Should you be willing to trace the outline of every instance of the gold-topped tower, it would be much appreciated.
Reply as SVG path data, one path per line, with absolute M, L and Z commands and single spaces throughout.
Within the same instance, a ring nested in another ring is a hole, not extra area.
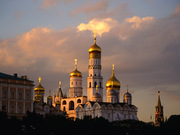
M 44 102 L 44 95 L 45 89 L 41 84 L 41 82 L 42 78 L 40 77 L 38 78 L 39 82 L 38 86 L 34 88 L 35 96 L 34 101 L 42 103 Z
M 101 96 L 103 99 L 103 78 L 101 74 L 101 49 L 96 43 L 96 35 L 94 31 L 94 43 L 89 49 L 89 67 L 88 65 L 89 72 L 89 76 L 87 78 L 87 93 L 88 101 L 92 101 L 93 96 L 96 92 L 96 85 L 98 85 L 98 92 Z
M 77 97 L 82 96 L 82 73 L 81 72 L 77 70 L 77 59 L 73 60 L 75 61 L 75 70 L 74 71 L 70 73 L 70 81 L 69 96 L 72 97 Z

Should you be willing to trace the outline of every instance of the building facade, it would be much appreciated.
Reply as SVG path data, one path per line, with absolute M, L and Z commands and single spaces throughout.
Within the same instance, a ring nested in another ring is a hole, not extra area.
M 5 111 L 9 117 L 14 116 L 18 116 L 16 117 L 21 118 L 26 115 L 27 110 L 28 111 L 32 112 L 33 110 L 33 92 L 34 82 L 28 79 L 27 76 L 23 76 L 19 77 L 15 73 L 14 76 L 3 73 L 0 73 L 0 111 Z

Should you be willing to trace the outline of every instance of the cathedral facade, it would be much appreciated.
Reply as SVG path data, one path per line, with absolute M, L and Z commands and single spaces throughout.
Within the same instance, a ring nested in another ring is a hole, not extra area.
M 93 117 L 91 118 L 98 117 L 105 117 L 103 118 L 110 120 L 108 121 L 127 120 L 129 119 L 134 120 L 138 120 L 137 114 L 137 110 L 138 110 L 136 106 L 132 104 L 132 96 L 128 91 L 124 94 L 123 101 L 124 102 L 120 102 L 120 89 L 121 85 L 119 81 L 115 76 L 114 70 L 114 66 L 113 64 L 112 74 L 110 78 L 106 83 L 106 92 L 107 98 L 105 103 L 103 100 L 103 77 L 101 73 L 101 68 L 102 70 L 101 63 L 101 49 L 96 43 L 96 37 L 94 37 L 94 43 L 89 49 L 89 67 L 88 65 L 89 74 L 87 78 L 87 96 L 83 96 L 82 79 L 82 74 L 77 68 L 77 60 L 75 60 L 75 69 L 74 71 L 70 73 L 70 81 L 69 96 L 67 97 L 68 96 L 62 94 L 61 86 L 59 86 L 59 90 L 58 93 L 54 93 L 53 98 L 53 104 L 55 105 L 56 100 L 60 101 L 60 107 L 61 111 L 66 111 L 69 117 L 82 119 L 87 115 Z

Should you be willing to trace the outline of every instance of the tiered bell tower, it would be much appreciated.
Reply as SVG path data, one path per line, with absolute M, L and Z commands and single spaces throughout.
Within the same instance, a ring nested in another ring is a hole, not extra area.
M 81 72 L 77 70 L 77 59 L 75 59 L 75 70 L 74 71 L 70 73 L 70 84 L 69 93 L 69 97 L 81 97 L 82 95 L 82 73 Z
M 92 101 L 92 98 L 93 96 L 96 92 L 96 85 L 98 86 L 97 90 L 98 92 L 101 96 L 103 98 L 103 78 L 101 74 L 101 49 L 96 43 L 96 37 L 94 33 L 94 43 L 89 49 L 89 67 L 88 65 L 89 72 L 89 76 L 87 78 L 87 99 L 88 101 Z M 103 101 L 103 99 L 101 100 Z

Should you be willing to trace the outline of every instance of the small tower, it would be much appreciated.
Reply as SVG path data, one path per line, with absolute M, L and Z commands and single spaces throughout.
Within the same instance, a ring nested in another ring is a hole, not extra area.
M 94 102 L 102 102 L 102 98 L 100 94 L 98 92 L 98 85 L 96 85 L 96 93 L 93 95 L 92 100 Z
M 38 81 L 39 79 L 39 84 L 36 88 L 35 86 L 34 93 L 35 91 L 35 97 L 34 101 L 41 103 L 40 104 L 44 103 L 44 94 L 45 90 L 43 86 L 41 84 L 41 77 L 39 77 Z
M 155 108 L 156 112 L 155 117 L 155 125 L 157 126 L 161 126 L 162 123 L 164 123 L 163 108 L 163 106 L 161 104 L 160 95 L 160 91 L 158 91 L 158 99 L 157 106 Z
M 47 98 L 47 104 L 50 106 L 52 106 L 52 101 L 53 99 L 51 95 L 51 90 L 49 90 L 49 96 Z
M 75 59 L 75 70 L 74 71 L 70 73 L 70 84 L 69 93 L 69 97 L 81 97 L 82 95 L 82 73 L 81 72 L 77 70 L 77 59 Z
M 101 96 L 103 99 L 103 78 L 101 74 L 101 49 L 96 43 L 96 36 L 94 32 L 94 43 L 89 49 L 89 67 L 88 65 L 89 72 L 89 76 L 87 78 L 87 99 L 88 101 L 92 101 L 92 98 L 93 96 L 96 92 L 96 85 L 98 85 L 98 92 Z
M 107 81 L 106 85 L 107 93 L 107 102 L 114 103 L 116 103 L 120 101 L 119 98 L 120 84 L 119 80 L 115 77 L 114 70 L 114 65 L 112 65 L 112 73 L 111 78 Z
M 61 101 L 61 100 L 63 96 L 62 90 L 61 87 L 61 81 L 59 81 L 59 89 L 57 93 L 58 100 Z
M 123 102 L 128 104 L 129 105 L 133 104 L 132 103 L 132 97 L 130 93 L 128 91 L 128 84 L 127 87 L 127 91 L 124 95 L 124 97 Z

